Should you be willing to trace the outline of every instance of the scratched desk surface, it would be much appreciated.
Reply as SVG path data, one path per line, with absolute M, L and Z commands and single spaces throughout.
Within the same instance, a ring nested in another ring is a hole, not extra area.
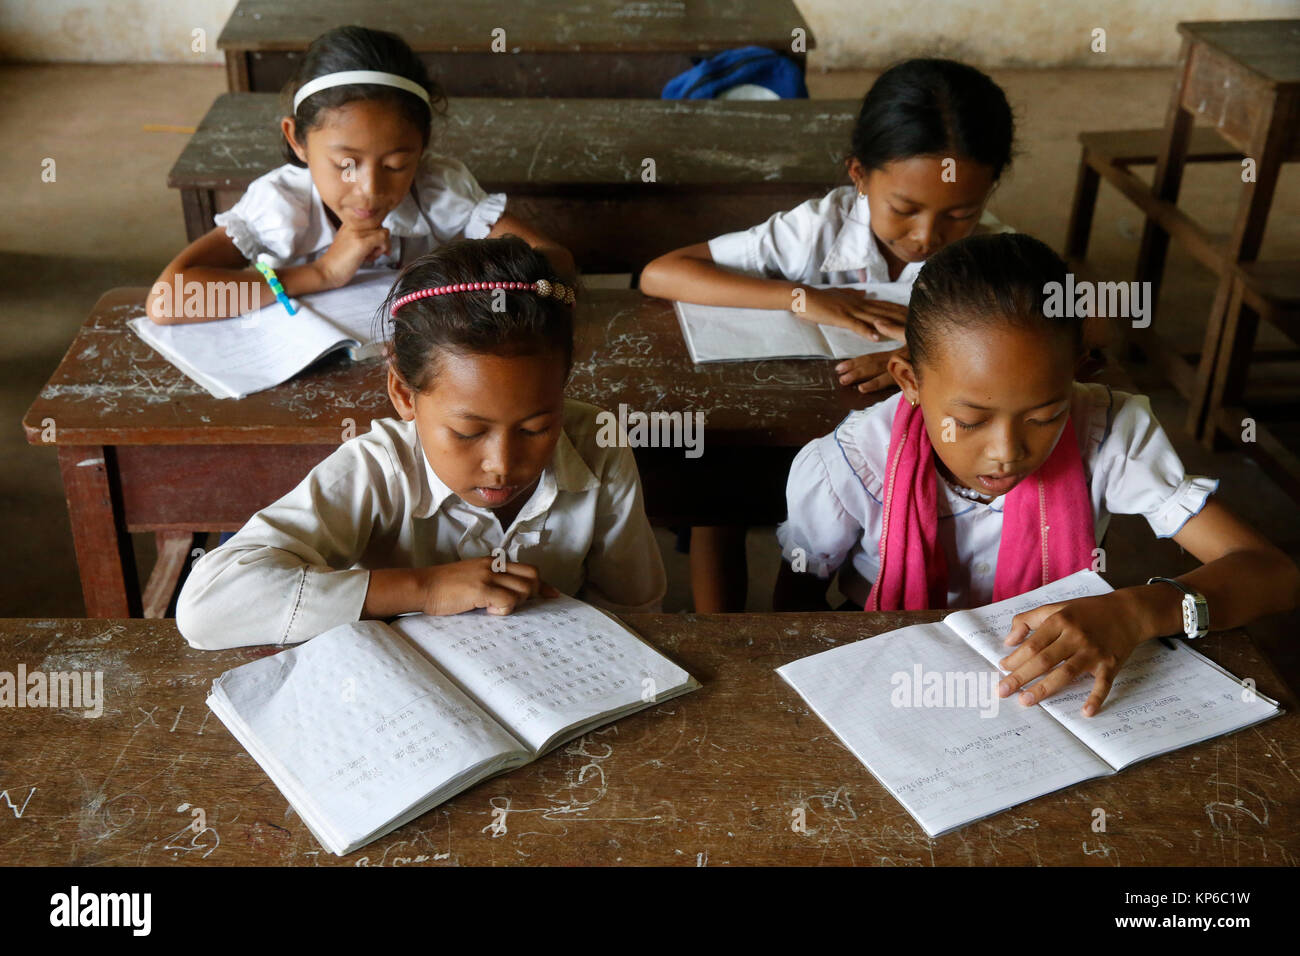
M 656 192 L 689 190 L 770 191 L 797 185 L 824 191 L 838 177 L 860 103 L 852 100 L 698 101 L 591 99 L 455 98 L 449 101 L 446 118 L 435 123 L 432 151 L 461 159 L 486 189 L 528 194 L 553 194 L 566 190 L 584 195 L 601 190 Z M 243 190 L 253 179 L 284 163 L 279 122 L 284 110 L 277 94 L 229 93 L 218 96 L 169 173 L 169 187 Z M 643 159 L 655 158 L 655 180 L 646 182 Z
M 395 416 L 385 390 L 384 368 L 379 359 L 355 363 L 341 356 L 326 359 L 282 385 L 236 401 L 216 399 L 165 360 L 125 325 L 129 319 L 143 315 L 145 288 L 119 288 L 105 293 L 23 420 L 29 442 L 47 442 L 46 420 L 54 421 L 53 442 L 72 445 L 339 444 L 345 418 L 352 418 L 357 433 L 368 430 L 370 419 Z M 616 411 L 621 402 L 638 411 L 705 412 L 708 443 L 797 447 L 833 428 L 849 411 L 867 403 L 855 390 L 837 386 L 830 360 L 774 361 L 693 365 L 689 359 L 671 303 L 630 290 L 591 290 L 580 299 L 575 322 L 575 363 L 567 392 L 573 397 Z
M 929 612 L 879 614 L 629 615 L 627 623 L 699 678 L 704 688 L 581 737 L 528 766 L 482 783 L 380 840 L 341 859 L 322 849 L 263 772 L 203 704 L 212 679 L 225 670 L 273 651 L 265 648 L 209 652 L 188 648 L 170 621 L 0 620 L 0 670 L 102 671 L 106 701 L 98 720 L 72 710 L 8 709 L 0 722 L 0 864 L 105 865 L 686 865 L 1199 865 L 1295 865 L 1300 848 L 1300 722 L 1291 697 L 1242 631 L 1213 635 L 1200 643 L 1207 655 L 1282 702 L 1289 712 L 1270 721 L 1034 800 L 936 839 L 929 838 L 777 675 L 774 667 L 845 642 L 940 616 Z M 1106 810 L 1106 832 L 1093 832 L 1094 807 Z M 798 808 L 806 815 L 805 833 L 791 828 Z

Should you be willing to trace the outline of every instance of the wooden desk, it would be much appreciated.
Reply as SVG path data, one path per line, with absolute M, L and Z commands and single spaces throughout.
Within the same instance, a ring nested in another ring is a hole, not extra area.
M 485 782 L 343 859 L 322 849 L 273 784 L 203 703 L 212 680 L 223 671 L 270 652 L 269 648 L 209 652 L 189 649 L 170 621 L 0 620 L 0 670 L 102 670 L 106 700 L 103 716 L 91 721 L 72 711 L 9 709 L 0 723 L 0 787 L 22 814 L 0 803 L 0 865 L 704 865 L 1295 866 L 1300 855 L 1300 804 L 1295 768 L 1300 762 L 1300 716 L 1291 697 L 1242 631 L 1212 635 L 1197 644 L 1209 656 L 1284 704 L 1289 712 L 1263 724 L 1147 761 L 1115 775 L 1055 792 L 933 840 L 809 710 L 773 668 L 835 645 L 941 616 L 930 611 L 880 614 L 629 615 L 627 623 L 702 681 L 702 689 L 584 736 L 524 768 Z M 492 836 L 493 810 L 506 810 L 506 833 Z M 1090 829 L 1097 807 L 1107 810 L 1106 833 Z M 792 831 L 792 810 L 806 813 L 806 833 Z M 197 806 L 207 819 L 202 833 L 189 830 Z
M 578 9 L 548 0 L 476 0 L 471 4 L 446 0 L 391 0 L 364 4 L 353 0 L 239 0 L 216 43 L 225 54 L 230 91 L 278 92 L 289 79 L 311 41 L 331 28 L 349 24 L 398 33 L 420 56 L 449 95 L 480 96 L 659 97 L 667 80 L 691 68 L 694 60 L 746 45 L 762 46 L 784 54 L 803 68 L 806 55 L 793 45 L 795 29 L 803 31 L 805 51 L 816 45 L 806 24 L 792 0 L 589 0 Z M 496 29 L 504 29 L 504 52 L 493 50 Z
M 392 416 L 381 363 L 330 358 L 281 386 L 235 401 L 214 399 L 126 328 L 127 319 L 143 314 L 144 288 L 113 289 L 102 297 L 23 420 L 29 443 L 57 445 L 88 616 L 129 617 L 143 613 L 129 532 L 158 532 L 160 583 L 174 577 L 192 548 L 191 531 L 236 530 L 256 511 L 283 495 L 342 441 L 345 428 L 364 434 L 371 419 Z M 634 411 L 705 412 L 704 455 L 687 460 L 682 449 L 637 449 L 649 514 L 661 523 L 773 523 L 784 516 L 784 483 L 793 454 L 806 442 L 831 430 L 850 410 L 867 404 L 865 396 L 836 384 L 831 361 L 772 361 L 696 366 L 690 363 L 671 304 L 628 290 L 594 290 L 583 297 L 577 311 L 575 363 L 568 394 L 616 412 L 621 402 Z
M 1202 436 L 1223 327 L 1233 289 L 1235 264 L 1253 261 L 1258 254 L 1281 165 L 1300 158 L 1300 19 L 1179 23 L 1178 28 L 1183 37 L 1176 81 L 1166 116 L 1165 133 L 1152 186 L 1124 192 L 1147 214 L 1137 265 L 1137 280 L 1152 283 L 1152 302 L 1158 294 L 1169 237 L 1179 238 L 1196 258 L 1220 276 L 1199 359 L 1193 370 L 1149 329 L 1135 337 L 1137 342 L 1150 348 L 1189 402 L 1187 428 L 1192 434 Z M 1207 230 L 1176 207 L 1183 169 L 1187 159 L 1193 123 L 1197 115 L 1213 124 L 1222 138 L 1255 163 L 1254 178 L 1243 183 L 1236 217 L 1226 244 L 1214 243 Z
M 506 192 L 512 212 L 543 229 L 573 252 L 580 266 L 590 272 L 636 272 L 651 259 L 674 248 L 754 225 L 771 215 L 823 194 L 843 177 L 842 162 L 860 103 L 847 100 L 790 100 L 773 102 L 459 99 L 451 101 L 447 121 L 436 125 L 432 149 L 462 160 L 486 190 Z M 230 208 L 254 179 L 281 164 L 278 97 L 267 94 L 225 94 L 217 98 L 168 175 L 168 185 L 180 190 L 188 237 L 192 240 L 212 229 L 214 213 Z M 646 159 L 653 159 L 655 182 L 642 180 Z

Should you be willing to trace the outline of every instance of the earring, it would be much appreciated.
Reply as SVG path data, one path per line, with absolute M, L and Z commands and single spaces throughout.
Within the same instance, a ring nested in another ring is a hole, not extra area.
M 912 408 L 916 408 L 918 403 L 914 400 L 909 400 Z

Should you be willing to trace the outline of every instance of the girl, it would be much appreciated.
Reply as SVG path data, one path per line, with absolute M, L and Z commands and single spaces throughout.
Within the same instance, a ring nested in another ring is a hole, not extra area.
M 907 297 L 923 261 L 945 245 L 977 231 L 1006 230 L 984 208 L 1011 157 L 1014 123 L 1004 92 L 988 76 L 973 67 L 946 59 L 911 59 L 884 71 L 866 94 L 852 136 L 846 166 L 851 183 L 746 230 L 673 251 L 649 263 L 641 274 L 640 288 L 648 295 L 712 305 L 790 310 L 799 291 L 805 306 L 797 314 L 807 321 L 852 329 L 871 339 L 902 339 Z M 743 610 L 746 578 L 743 528 L 694 528 L 691 540 L 692 581 L 697 611 Z M 889 352 L 878 352 L 840 362 L 835 369 L 840 384 L 868 393 L 893 385 L 886 368 Z M 816 287 L 867 283 L 867 291 Z
M 427 154 L 433 116 L 445 111 L 445 98 L 416 54 L 395 34 L 355 27 L 340 27 L 318 37 L 307 50 L 294 80 L 286 88 L 288 114 L 280 121 L 286 164 L 255 180 L 232 210 L 216 215 L 217 228 L 190 244 L 164 269 L 146 303 L 147 314 L 159 324 L 207 321 L 237 315 L 227 297 L 213 297 L 214 314 L 172 316 L 168 307 L 171 284 L 241 281 L 258 284 L 262 304 L 276 301 L 268 277 L 248 265 L 270 266 L 287 296 L 298 296 L 346 285 L 363 264 L 403 266 L 452 238 L 518 235 L 545 254 L 558 274 L 570 276 L 575 268 L 569 252 L 505 212 L 505 194 L 485 194 L 465 166 L 453 158 Z
M 203 648 L 302 641 L 341 623 L 406 613 L 453 614 L 478 607 L 505 614 L 532 596 L 562 591 L 619 611 L 655 609 L 666 591 L 664 567 L 644 510 L 637 468 L 630 448 L 598 441 L 597 408 L 563 398 L 573 350 L 572 289 L 561 283 L 545 258 L 517 237 L 451 242 L 403 270 L 384 307 L 390 317 L 388 391 L 401 421 L 381 419 L 315 467 L 295 490 L 257 514 L 229 541 L 198 560 L 182 591 L 177 610 L 178 627 L 191 645 Z
M 1052 318 L 1044 307 L 1053 282 L 1065 286 L 1067 266 L 1045 244 L 1020 234 L 968 238 L 935 254 L 924 266 L 913 290 L 906 326 L 908 355 L 893 354 L 889 368 L 903 392 L 867 410 L 853 413 L 831 434 L 806 445 L 794 461 L 787 487 L 789 519 L 777 529 L 785 558 L 774 603 L 782 609 L 822 607 L 829 575 L 840 570 L 840 587 L 855 605 L 875 610 L 976 606 L 1007 598 L 1090 566 L 1112 513 L 1143 514 L 1157 537 L 1170 537 L 1204 564 L 1178 580 L 1205 597 L 1215 628 L 1237 627 L 1263 615 L 1293 609 L 1300 600 L 1300 572 L 1288 557 L 1210 498 L 1218 482 L 1187 474 L 1145 398 L 1074 381 L 1074 369 L 1082 357 L 1082 318 Z M 1181 590 L 1158 582 L 1037 609 L 1017 617 L 1006 643 L 1023 645 L 1004 659 L 1003 697 L 1043 674 L 1048 675 L 1020 696 L 1023 703 L 1040 701 L 1086 671 L 1096 679 L 1082 713 L 1096 714 L 1119 668 L 1140 641 L 1182 631 Z

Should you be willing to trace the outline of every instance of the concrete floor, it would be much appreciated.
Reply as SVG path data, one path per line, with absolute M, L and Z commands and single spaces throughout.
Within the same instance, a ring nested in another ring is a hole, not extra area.
M 179 198 L 165 186 L 166 173 L 184 144 L 184 133 L 147 131 L 148 126 L 194 126 L 225 85 L 224 72 L 216 66 L 59 66 L 0 66 L 0 129 L 8 160 L 0 169 L 5 215 L 0 223 L 0 414 L 11 425 L 0 434 L 0 521 L 8 529 L 0 585 L 0 617 L 81 616 L 84 612 L 55 452 L 26 445 L 19 422 L 100 293 L 113 286 L 148 284 L 185 240 Z M 1018 157 L 989 205 L 1001 220 L 1061 247 L 1075 181 L 1079 130 L 1161 126 L 1172 79 L 1169 70 L 994 70 L 1018 117 Z M 1220 500 L 1300 559 L 1300 509 L 1241 451 L 1206 453 L 1181 433 L 1182 401 L 1147 368 L 1134 364 L 1129 371 L 1148 395 L 1190 471 L 1221 478 Z M 1142 519 L 1117 518 L 1108 541 L 1110 581 L 1121 586 L 1157 573 L 1180 573 L 1191 562 L 1172 541 L 1156 542 Z M 1213 290 L 1212 278 L 1175 245 L 1169 259 L 1159 321 L 1192 344 L 1200 340 Z M 1135 261 L 1143 221 L 1133 207 L 1104 185 L 1094 223 L 1090 262 L 1099 269 L 1126 279 Z M 1182 204 L 1218 234 L 1229 230 L 1240 188 L 1239 171 L 1229 164 L 1190 167 L 1183 184 Z M 1283 171 L 1261 259 L 1300 258 L 1300 182 L 1294 165 Z M 1255 625 L 1250 631 L 1293 688 L 1300 689 L 1300 659 L 1293 617 Z M 778 557 L 771 528 L 750 532 L 750 610 L 768 610 Z M 860 97 L 874 76 L 864 71 L 809 75 L 813 97 Z M 671 576 L 666 610 L 690 609 L 686 558 L 674 552 L 669 534 L 659 536 Z M 152 540 L 138 535 L 136 543 L 142 581 L 152 563 Z M 42 160 L 56 160 L 57 182 L 41 182 Z

